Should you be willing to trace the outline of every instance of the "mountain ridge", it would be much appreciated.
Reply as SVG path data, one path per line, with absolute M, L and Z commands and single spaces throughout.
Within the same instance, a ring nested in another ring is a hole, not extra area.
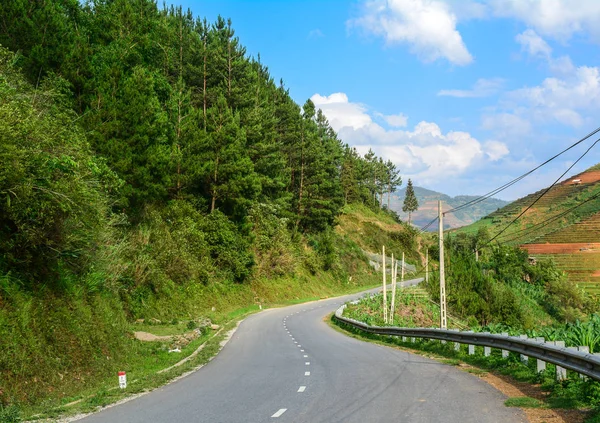
M 480 197 L 476 195 L 458 195 L 453 197 L 446 194 L 418 186 L 414 186 L 415 194 L 419 203 L 419 209 L 411 214 L 411 222 L 416 226 L 422 227 L 428 224 L 431 220 L 436 218 L 438 213 L 438 206 L 437 201 L 442 199 L 442 207 L 445 212 L 449 210 Z M 444 226 L 445 229 L 452 229 L 468 225 L 473 223 L 485 216 L 509 204 L 510 202 L 494 198 L 489 198 L 474 206 L 464 210 L 460 210 L 445 217 Z M 404 220 L 408 220 L 408 214 L 402 211 L 406 188 L 403 188 L 391 194 L 390 203 L 390 209 L 394 211 Z M 429 229 L 436 230 L 437 226 Z

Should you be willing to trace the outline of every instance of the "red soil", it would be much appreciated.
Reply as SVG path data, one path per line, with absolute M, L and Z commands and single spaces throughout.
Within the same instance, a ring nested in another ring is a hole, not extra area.
M 573 180 L 577 180 L 578 179 L 583 183 L 591 183 L 595 182 L 600 181 L 600 171 L 591 171 L 576 175 L 561 183 L 564 185 L 569 185 L 573 184 Z

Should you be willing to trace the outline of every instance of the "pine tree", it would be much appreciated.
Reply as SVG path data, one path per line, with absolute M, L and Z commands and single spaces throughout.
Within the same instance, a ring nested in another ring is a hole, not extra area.
M 410 226 L 411 220 L 411 213 L 417 210 L 419 206 L 413 187 L 411 179 L 409 179 L 406 190 L 404 202 L 402 210 L 409 214 L 408 222 Z
M 387 177 L 387 207 L 389 211 L 390 205 L 390 197 L 392 192 L 393 192 L 402 184 L 402 180 L 399 174 L 399 171 L 393 163 L 389 159 L 386 163 Z

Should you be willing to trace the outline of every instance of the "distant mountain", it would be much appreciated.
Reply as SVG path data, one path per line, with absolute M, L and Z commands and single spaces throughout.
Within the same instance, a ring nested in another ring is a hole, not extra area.
M 416 212 L 412 213 L 411 220 L 413 224 L 419 227 L 425 226 L 438 215 L 438 200 L 442 200 L 443 211 L 449 210 L 479 197 L 479 196 L 460 195 L 455 197 L 451 197 L 445 194 L 430 190 L 420 187 L 414 186 L 414 190 L 419 204 L 419 208 Z M 468 225 L 476 221 L 492 212 L 510 203 L 493 197 L 475 205 L 445 216 L 444 225 L 445 229 L 456 228 Z M 392 194 L 390 201 L 390 209 L 395 210 L 403 220 L 408 220 L 408 214 L 402 211 L 406 187 Z M 428 229 L 432 231 L 437 230 L 437 226 L 435 225 Z

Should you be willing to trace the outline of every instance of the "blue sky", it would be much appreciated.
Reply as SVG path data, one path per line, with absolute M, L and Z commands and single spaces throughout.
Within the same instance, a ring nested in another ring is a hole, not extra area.
M 467 0 L 283 1 L 187 1 L 173 1 L 212 21 L 219 15 L 232 19 L 234 29 L 250 55 L 260 54 L 275 80 L 283 79 L 293 98 L 302 105 L 309 97 L 323 110 L 342 140 L 364 153 L 371 147 L 378 155 L 396 162 L 405 181 L 411 177 L 414 184 L 449 194 L 483 194 L 531 169 L 600 125 L 600 26 L 600 0 Z M 497 197 L 514 199 L 551 184 L 594 140 L 590 140 L 579 148 L 563 156 Z M 576 173 L 600 161 L 597 146 L 569 174 Z

